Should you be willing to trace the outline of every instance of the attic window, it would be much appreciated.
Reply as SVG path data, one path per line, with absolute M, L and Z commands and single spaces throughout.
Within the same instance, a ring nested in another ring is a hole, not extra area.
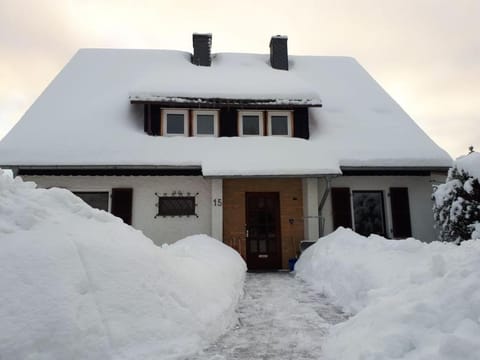
M 264 132 L 263 119 L 263 112 L 259 111 L 239 111 L 239 136 L 262 136 Z
M 168 136 L 188 136 L 188 110 L 172 110 L 168 109 L 166 110 L 162 110 L 162 129 L 163 135 Z
M 196 136 L 218 136 L 218 111 L 214 110 L 198 110 L 193 112 L 194 116 L 193 117 L 193 134 Z
M 292 111 L 268 111 L 268 135 L 277 136 L 292 136 Z

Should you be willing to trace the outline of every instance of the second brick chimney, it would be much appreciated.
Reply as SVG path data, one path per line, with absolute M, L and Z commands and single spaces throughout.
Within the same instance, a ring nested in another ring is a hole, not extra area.
M 196 65 L 205 66 L 211 66 L 211 52 L 212 34 L 208 33 L 201 34 L 199 33 L 193 33 L 193 50 L 192 63 Z
M 288 57 L 287 40 L 288 40 L 287 36 L 277 35 L 271 37 L 270 44 L 270 63 L 273 68 L 281 70 L 288 70 Z

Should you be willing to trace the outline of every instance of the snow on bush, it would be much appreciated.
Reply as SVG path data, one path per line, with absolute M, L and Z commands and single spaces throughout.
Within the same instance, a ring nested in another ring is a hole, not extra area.
M 302 254 L 296 265 L 296 275 L 312 284 L 316 289 L 331 297 L 334 302 L 354 315 L 345 322 L 334 326 L 326 340 L 324 349 L 327 359 L 435 359 L 439 360 L 478 359 L 480 352 L 480 241 L 464 241 L 460 246 L 443 242 L 424 243 L 414 239 L 400 240 L 389 240 L 373 235 L 367 238 L 341 227 L 335 232 L 321 239 Z
M 193 353 L 225 331 L 235 320 L 235 308 L 242 291 L 246 267 L 242 259 L 234 250 L 205 235 L 191 236 L 170 246 L 157 247 L 140 232 L 126 225 L 119 219 L 105 212 L 91 208 L 67 190 L 59 189 L 36 189 L 35 184 L 3 175 L 0 171 L 0 359 L 171 359 Z
M 473 152 L 458 159 L 449 171 L 446 183 L 436 186 L 433 193 L 434 205 L 433 207 L 435 220 L 440 230 L 440 239 L 444 241 L 450 241 L 458 243 L 472 238 L 480 238 L 478 231 L 476 231 L 476 225 L 480 223 L 480 153 Z

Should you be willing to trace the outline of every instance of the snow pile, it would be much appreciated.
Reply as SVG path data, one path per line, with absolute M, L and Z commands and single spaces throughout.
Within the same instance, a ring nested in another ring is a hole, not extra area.
M 133 229 L 108 213 L 91 208 L 68 191 L 61 189 L 36 189 L 35 184 L 11 178 L 0 171 L 0 358 L 6 359 L 173 359 L 193 353 L 218 336 L 234 323 L 236 303 L 241 295 L 246 265 L 234 250 L 205 235 L 191 236 L 170 246 L 157 247 L 139 231 Z
M 480 241 L 465 241 L 459 246 L 449 243 L 436 242 L 428 244 L 414 239 L 400 240 L 388 240 L 378 236 L 363 237 L 349 230 L 341 228 L 335 232 L 323 238 L 304 252 L 296 265 L 297 276 L 312 284 L 315 288 L 331 297 L 335 303 L 354 314 L 349 320 L 333 327 L 324 347 L 325 355 L 330 359 L 477 359 L 480 352 Z

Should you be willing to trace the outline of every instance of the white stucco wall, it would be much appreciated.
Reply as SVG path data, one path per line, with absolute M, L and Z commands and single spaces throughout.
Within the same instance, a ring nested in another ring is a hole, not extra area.
M 332 179 L 332 187 L 349 187 L 351 191 L 368 190 L 383 192 L 386 223 L 386 229 L 390 238 L 392 235 L 392 223 L 390 199 L 388 195 L 390 187 L 407 187 L 408 189 L 412 232 L 412 236 L 423 241 L 429 242 L 436 239 L 436 232 L 434 229 L 434 225 L 431 196 L 432 192 L 432 178 L 429 176 L 345 176 Z M 333 231 L 333 225 L 331 195 L 329 195 L 325 204 L 322 215 L 325 219 L 325 235 Z M 323 193 L 325 186 L 324 181 L 319 181 L 319 197 Z
M 109 191 L 117 187 L 132 187 L 133 191 L 132 225 L 143 232 L 157 244 L 170 243 L 189 235 L 198 234 L 207 234 L 221 240 L 223 230 L 222 179 L 206 179 L 200 176 L 25 176 L 24 179 L 34 181 L 41 187 L 50 187 L 54 186 L 67 188 L 73 191 Z M 388 193 L 390 187 L 408 187 L 412 230 L 413 236 L 424 241 L 431 241 L 437 239 L 437 233 L 434 229 L 431 196 L 433 183 L 444 181 L 438 175 L 433 177 L 411 176 L 345 176 L 332 179 L 332 187 L 349 187 L 351 191 L 364 190 L 383 191 L 387 233 L 392 236 L 391 208 Z M 197 213 L 199 217 L 155 217 L 157 212 L 155 192 L 170 195 L 173 191 L 197 194 Z M 326 182 L 321 179 L 303 179 L 305 230 L 305 239 L 318 238 L 318 220 L 316 219 L 318 204 L 325 190 Z M 329 194 L 321 215 L 325 221 L 324 225 L 325 235 L 333 231 L 331 198 Z
M 41 187 L 62 187 L 74 191 L 111 191 L 112 188 L 123 187 L 133 188 L 132 226 L 140 230 L 157 244 L 171 243 L 189 235 L 198 234 L 212 234 L 212 211 L 211 202 L 212 186 L 211 181 L 200 176 L 65 176 L 25 176 L 24 179 L 36 182 Z M 184 217 L 154 217 L 157 213 L 157 198 L 154 193 L 171 195 L 175 191 L 181 191 L 184 195 L 188 192 L 193 195 L 197 194 L 197 209 L 198 218 L 194 216 Z
M 211 179 L 211 193 L 212 199 L 211 204 L 212 204 L 211 227 L 211 236 L 219 240 L 223 240 L 223 179 Z
M 306 240 L 314 240 L 318 239 L 319 235 L 318 203 L 318 178 L 305 178 L 302 180 L 303 194 L 303 204 L 304 238 Z

